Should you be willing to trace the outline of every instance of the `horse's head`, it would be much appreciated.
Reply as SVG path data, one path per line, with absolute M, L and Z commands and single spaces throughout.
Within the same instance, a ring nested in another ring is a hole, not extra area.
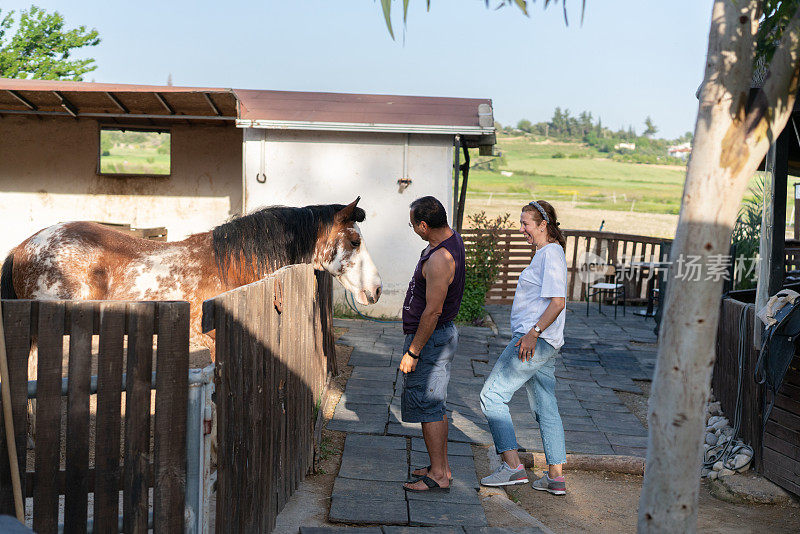
M 354 294 L 358 302 L 365 305 L 377 302 L 382 290 L 381 278 L 368 252 L 364 238 L 357 223 L 366 219 L 364 210 L 356 207 L 360 197 L 335 213 L 333 222 L 326 232 L 322 232 L 317 242 L 314 253 L 314 263 L 316 268 L 328 271 L 348 290 Z

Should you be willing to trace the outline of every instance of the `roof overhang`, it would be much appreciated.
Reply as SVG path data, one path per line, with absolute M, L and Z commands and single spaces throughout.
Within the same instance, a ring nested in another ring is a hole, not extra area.
M 105 84 L 63 81 L 6 79 L 0 78 L 0 115 L 26 115 L 43 117 L 86 118 L 128 125 L 139 124 L 145 125 L 178 121 L 233 124 L 238 114 L 236 97 L 231 89 L 216 88 L 130 85 L 126 84 Z
M 494 127 L 438 125 L 390 124 L 357 123 L 337 122 L 290 121 L 274 120 L 259 120 L 237 119 L 235 124 L 240 127 L 275 129 L 333 131 L 373 132 L 386 133 L 407 133 L 453 135 L 478 136 L 484 136 L 496 134 Z
M 238 90 L 234 90 L 240 103 L 239 118 L 236 122 L 237 127 L 287 130 L 424 134 L 459 136 L 471 146 L 485 146 L 495 144 L 495 133 L 492 103 L 490 99 L 457 98 L 368 94 L 293 92 L 289 91 Z

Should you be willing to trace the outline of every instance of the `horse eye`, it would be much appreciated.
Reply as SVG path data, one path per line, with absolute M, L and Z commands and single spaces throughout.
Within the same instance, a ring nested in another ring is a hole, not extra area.
M 356 240 L 352 240 L 351 243 L 351 244 L 353 247 L 354 248 L 358 248 L 360 245 L 360 241 Z

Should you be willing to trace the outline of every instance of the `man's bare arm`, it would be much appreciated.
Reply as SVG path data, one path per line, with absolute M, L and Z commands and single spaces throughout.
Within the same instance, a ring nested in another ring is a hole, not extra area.
M 426 280 L 426 306 L 421 316 L 419 326 L 409 349 L 418 356 L 435 329 L 442 312 L 443 306 L 449 286 L 455 276 L 455 262 L 451 254 L 446 249 L 440 249 L 434 253 L 423 266 L 423 274 Z

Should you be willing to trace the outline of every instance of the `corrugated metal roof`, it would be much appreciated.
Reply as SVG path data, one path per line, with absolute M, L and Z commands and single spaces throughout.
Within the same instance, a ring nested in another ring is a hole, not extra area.
M 493 127 L 493 121 L 482 126 L 478 109 L 483 107 L 485 114 L 491 115 L 491 99 L 477 99 L 361 94 L 242 90 L 234 90 L 240 102 L 240 121 L 256 121 L 266 125 L 270 122 L 277 123 L 318 123 L 380 125 L 440 126 L 475 128 Z

